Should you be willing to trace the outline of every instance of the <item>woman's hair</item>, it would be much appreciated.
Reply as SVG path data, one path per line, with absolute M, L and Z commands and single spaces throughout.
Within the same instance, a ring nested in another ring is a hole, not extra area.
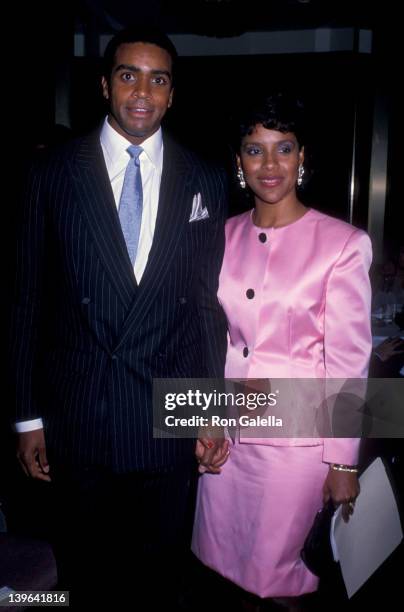
M 239 151 L 242 139 L 247 135 L 251 134 L 256 125 L 261 124 L 266 128 L 276 130 L 285 133 L 290 132 L 295 135 L 300 148 L 306 143 L 306 129 L 304 123 L 304 111 L 302 101 L 296 97 L 283 93 L 278 93 L 264 96 L 239 112 L 234 142 L 235 149 Z

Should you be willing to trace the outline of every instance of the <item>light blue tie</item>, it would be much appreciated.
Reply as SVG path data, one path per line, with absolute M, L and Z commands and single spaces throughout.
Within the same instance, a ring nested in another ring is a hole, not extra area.
M 141 146 L 132 145 L 126 148 L 131 157 L 125 172 L 124 181 L 120 200 L 118 213 L 128 252 L 132 265 L 135 263 L 140 233 L 142 216 L 143 202 L 143 195 L 139 156 L 143 150 Z

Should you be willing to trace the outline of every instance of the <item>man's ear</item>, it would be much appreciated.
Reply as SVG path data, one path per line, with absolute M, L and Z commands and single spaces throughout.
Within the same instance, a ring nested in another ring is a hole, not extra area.
M 167 108 L 170 108 L 172 105 L 174 92 L 174 88 L 172 88 L 169 95 L 168 105 Z
M 105 77 L 103 75 L 101 82 L 103 95 L 106 100 L 109 100 L 109 90 L 108 83 Z

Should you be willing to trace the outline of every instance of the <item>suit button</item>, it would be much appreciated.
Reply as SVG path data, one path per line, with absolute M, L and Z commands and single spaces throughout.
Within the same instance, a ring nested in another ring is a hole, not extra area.
M 261 242 L 264 243 L 267 241 L 267 235 L 263 232 L 261 232 L 258 237 Z
M 245 358 L 248 357 L 249 351 L 247 347 L 244 347 L 243 350 L 243 355 Z
M 248 299 L 253 299 L 255 295 L 255 294 L 254 290 L 250 288 L 246 291 L 246 295 Z
M 91 301 L 92 300 L 88 297 L 84 297 L 81 302 L 84 305 L 88 305 Z
M 117 356 L 115 354 L 111 356 L 111 358 L 113 361 L 117 360 Z
M 180 297 L 179 299 L 179 303 L 182 304 L 186 304 L 187 302 L 187 298 L 185 297 Z

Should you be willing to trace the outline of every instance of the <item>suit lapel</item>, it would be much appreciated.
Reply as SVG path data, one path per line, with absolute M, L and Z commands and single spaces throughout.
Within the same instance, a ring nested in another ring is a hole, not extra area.
M 98 131 L 82 139 L 71 169 L 76 189 L 77 199 L 80 203 L 82 211 L 99 256 L 109 276 L 111 282 L 124 305 L 129 308 L 136 290 L 136 282 L 122 232 L 112 190 L 106 168 Z
M 180 244 L 183 239 L 183 232 L 189 221 L 193 194 L 191 188 L 193 176 L 193 168 L 188 164 L 183 149 L 165 137 L 164 144 L 163 169 L 155 231 L 147 265 L 135 296 L 131 311 L 124 325 L 117 348 L 123 344 L 128 336 L 141 322 L 153 302 L 156 298 Z

